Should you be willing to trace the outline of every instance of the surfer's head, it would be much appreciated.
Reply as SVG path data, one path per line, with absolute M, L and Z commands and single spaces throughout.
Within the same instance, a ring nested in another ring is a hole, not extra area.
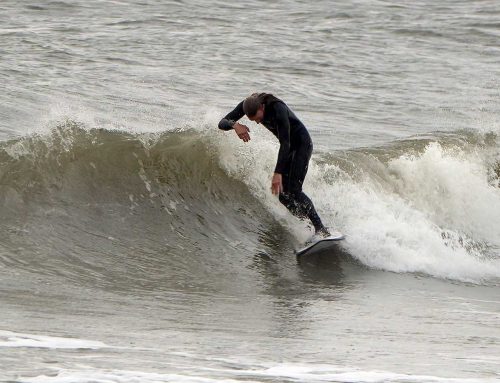
M 262 94 L 255 93 L 245 99 L 243 105 L 243 110 L 246 116 L 252 121 L 259 123 L 263 120 L 264 114 L 265 106 Z

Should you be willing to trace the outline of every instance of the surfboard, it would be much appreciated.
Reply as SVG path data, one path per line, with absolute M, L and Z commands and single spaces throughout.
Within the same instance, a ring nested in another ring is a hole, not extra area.
M 307 255 L 307 254 L 315 252 L 322 251 L 329 248 L 333 246 L 337 243 L 345 238 L 343 234 L 339 232 L 333 232 L 330 236 L 314 240 L 301 249 L 296 251 L 296 255 L 299 256 Z

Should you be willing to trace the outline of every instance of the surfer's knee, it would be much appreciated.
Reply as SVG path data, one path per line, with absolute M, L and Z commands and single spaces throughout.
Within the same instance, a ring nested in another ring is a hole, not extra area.
M 283 205 L 287 206 L 291 203 L 291 199 L 289 193 L 283 192 L 279 194 L 278 198 L 279 200 Z
M 289 193 L 285 192 L 286 193 L 280 193 L 279 196 L 279 200 L 292 214 L 297 215 L 298 209 L 299 211 L 300 206 L 294 197 Z
M 306 214 L 308 214 L 311 209 L 312 205 L 312 202 L 306 194 L 301 191 L 291 194 L 292 198 L 297 204 L 305 213 Z

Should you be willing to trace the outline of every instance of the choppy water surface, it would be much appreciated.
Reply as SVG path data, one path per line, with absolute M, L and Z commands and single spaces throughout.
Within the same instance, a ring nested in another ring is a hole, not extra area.
M 198 1 L 189 2 L 79 1 L 5 2 L 0 3 L 0 76 L 3 86 L 0 96 L 0 379 L 17 382 L 458 382 L 500 381 L 500 146 L 499 142 L 500 6 L 497 1 L 390 2 L 384 1 L 303 2 L 299 1 L 230 3 Z M 270 133 L 250 123 L 252 141 L 245 145 L 233 133 L 217 131 L 217 121 L 240 100 L 254 91 L 269 91 L 284 99 L 308 126 L 316 146 L 305 187 L 326 223 L 348 235 L 336 250 L 298 261 L 293 253 L 310 235 L 310 227 L 290 216 L 268 190 L 279 146 Z

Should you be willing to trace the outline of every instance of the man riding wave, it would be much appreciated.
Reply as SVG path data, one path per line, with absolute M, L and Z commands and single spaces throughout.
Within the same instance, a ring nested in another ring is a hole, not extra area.
M 261 123 L 278 138 L 280 145 L 277 161 L 272 179 L 272 193 L 279 196 L 280 202 L 294 215 L 300 218 L 309 218 L 315 229 L 316 236 L 326 237 L 330 234 L 318 215 L 310 198 L 301 190 L 307 171 L 313 148 L 312 140 L 305 126 L 284 102 L 271 94 L 263 93 L 254 93 L 241 102 L 219 122 L 218 127 L 226 131 L 234 129 L 239 138 L 246 142 L 250 141 L 249 128 L 237 121 L 245 115 L 251 120 L 259 124 Z

